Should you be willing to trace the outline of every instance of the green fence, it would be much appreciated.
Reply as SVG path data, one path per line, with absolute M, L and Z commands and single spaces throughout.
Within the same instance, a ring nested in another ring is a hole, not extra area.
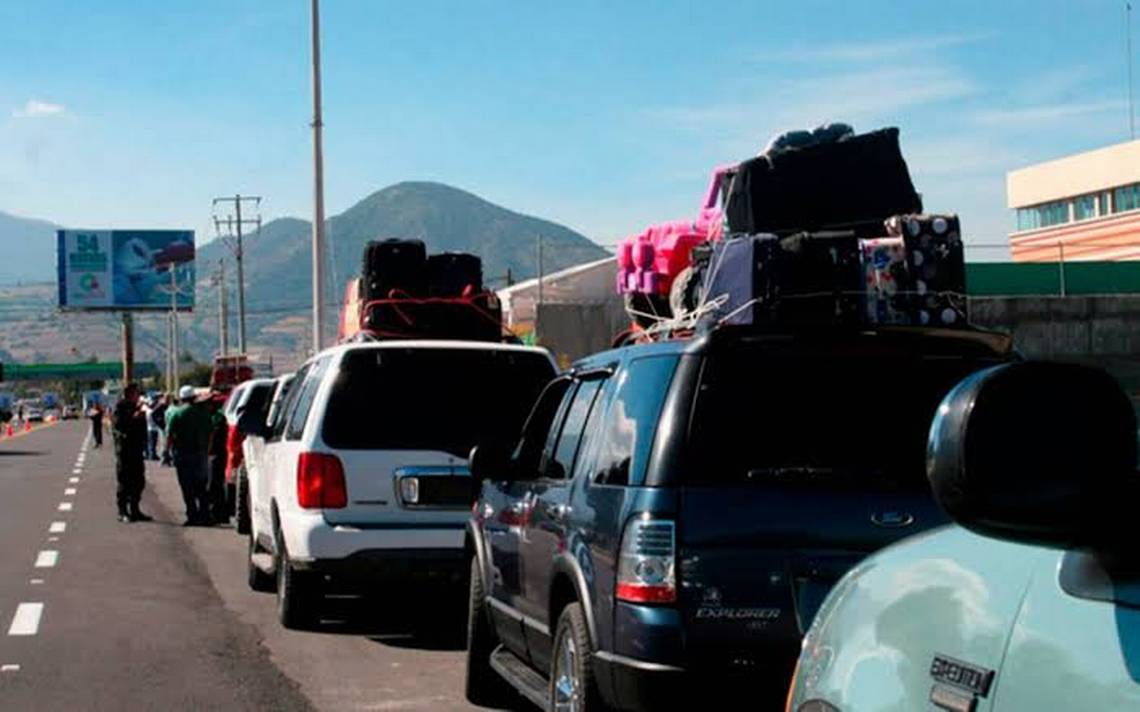
M 1140 294 L 1140 261 L 1120 261 L 1116 262 L 990 263 L 967 263 L 967 291 L 970 296 L 1059 296 Z
M 8 363 L 0 365 L 0 381 L 93 381 L 119 379 L 122 375 L 122 362 L 110 362 L 59 364 L 18 364 Z M 134 367 L 135 378 L 154 377 L 160 373 L 154 362 L 135 362 Z

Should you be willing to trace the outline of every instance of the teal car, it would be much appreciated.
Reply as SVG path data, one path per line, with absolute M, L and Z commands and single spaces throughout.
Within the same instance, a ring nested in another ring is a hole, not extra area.
M 1037 363 L 1000 365 L 969 377 L 946 396 L 932 424 L 927 461 L 928 475 L 936 498 L 958 526 L 948 525 L 905 540 L 866 559 L 833 587 L 806 635 L 788 696 L 788 712 L 913 712 L 919 710 L 985 711 L 1140 710 L 1140 555 L 1135 555 L 1138 493 L 1136 417 L 1126 396 L 1107 373 L 1083 366 Z

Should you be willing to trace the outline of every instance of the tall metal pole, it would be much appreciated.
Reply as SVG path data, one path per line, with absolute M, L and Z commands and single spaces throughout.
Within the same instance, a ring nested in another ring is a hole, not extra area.
M 322 349 L 323 321 L 322 297 L 323 293 L 324 218 L 323 163 L 322 132 L 320 44 L 319 13 L 319 0 L 311 0 L 312 57 L 313 135 L 314 187 L 314 211 L 312 225 L 312 345 L 314 354 Z
M 228 351 L 228 321 L 227 292 L 225 280 L 225 264 L 224 259 L 219 259 L 219 272 L 218 276 L 219 296 L 219 324 L 220 346 L 220 355 L 224 357 Z
M 124 311 L 122 314 L 122 326 L 123 356 L 122 371 L 123 385 L 125 386 L 134 380 L 134 359 L 133 336 L 133 327 L 132 316 L 130 312 Z
M 238 331 L 238 349 L 240 354 L 246 354 L 246 335 L 244 289 L 243 250 L 243 223 L 241 215 L 241 207 L 242 199 L 240 194 L 235 196 L 236 224 L 236 257 L 238 292 L 237 291 L 239 316 Z
M 171 352 L 172 374 L 172 392 L 176 392 L 180 386 L 179 363 L 178 329 L 177 306 L 177 295 L 178 291 L 175 266 L 172 263 L 169 267 L 171 278 Z

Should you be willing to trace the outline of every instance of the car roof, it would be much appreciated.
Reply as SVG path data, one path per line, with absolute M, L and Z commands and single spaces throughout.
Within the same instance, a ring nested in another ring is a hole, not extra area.
M 544 356 L 554 364 L 554 358 L 546 348 L 538 347 L 480 341 L 448 340 L 439 339 L 433 340 L 421 339 L 417 340 L 400 340 L 365 342 L 356 342 L 338 345 L 325 349 L 305 363 L 310 363 L 316 359 L 330 356 L 337 357 L 350 352 L 370 350 L 399 349 L 422 349 L 459 350 L 457 349 L 526 353 Z

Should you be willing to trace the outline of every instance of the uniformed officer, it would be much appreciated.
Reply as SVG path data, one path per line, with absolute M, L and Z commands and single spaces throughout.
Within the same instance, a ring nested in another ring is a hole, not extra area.
M 113 412 L 112 425 L 116 457 L 117 499 L 119 522 L 151 521 L 151 517 L 144 514 L 139 507 L 141 497 L 145 484 L 145 466 L 144 459 L 147 440 L 146 416 L 140 401 L 140 392 L 137 384 L 132 383 L 127 385 Z

